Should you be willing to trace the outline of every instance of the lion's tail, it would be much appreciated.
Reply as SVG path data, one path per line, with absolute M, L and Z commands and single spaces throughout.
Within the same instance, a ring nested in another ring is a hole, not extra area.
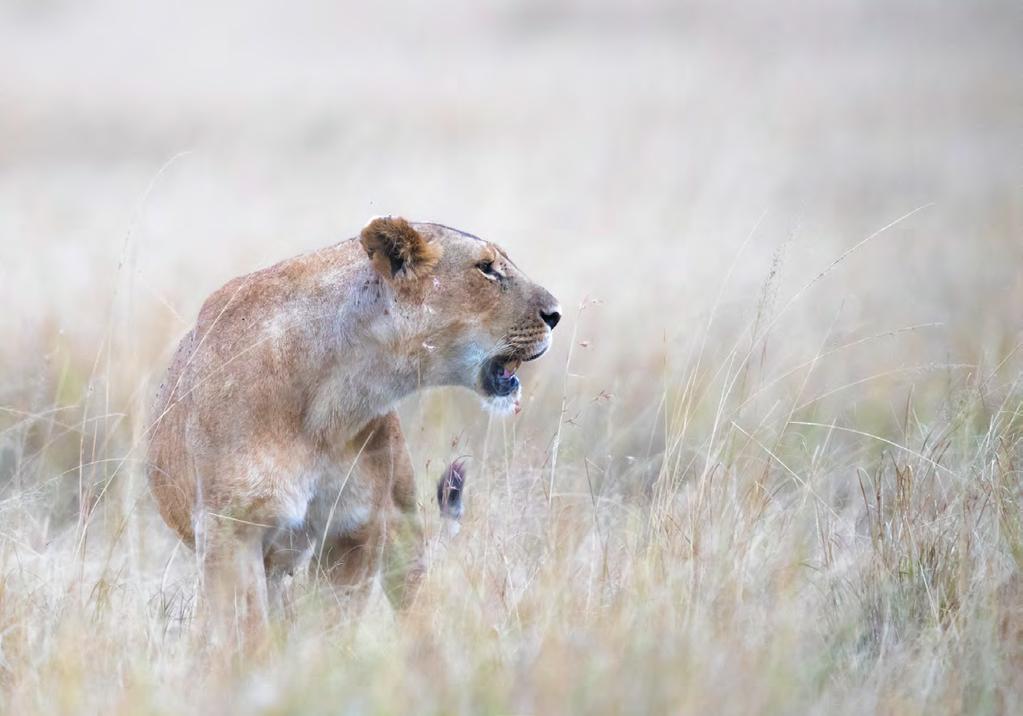
M 442 475 L 437 485 L 437 501 L 442 516 L 455 522 L 459 521 L 463 513 L 463 494 L 466 476 L 465 460 L 457 459 L 449 465 Z

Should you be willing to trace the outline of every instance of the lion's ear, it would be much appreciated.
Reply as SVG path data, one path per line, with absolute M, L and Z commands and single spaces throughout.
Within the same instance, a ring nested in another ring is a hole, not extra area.
M 411 280 L 427 275 L 441 258 L 442 248 L 438 242 L 429 240 L 417 231 L 404 218 L 382 217 L 373 219 L 363 229 L 360 235 L 361 243 L 378 273 L 390 280 Z

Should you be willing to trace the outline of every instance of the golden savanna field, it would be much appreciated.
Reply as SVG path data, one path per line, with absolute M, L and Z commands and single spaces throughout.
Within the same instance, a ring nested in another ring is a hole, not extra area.
M 1021 713 L 1023 706 L 1023 15 L 1017 2 L 706 2 L 643 0 L 362 3 L 133 3 L 126 0 L 0 0 L 0 713 L 17 714 Z M 352 236 L 380 213 L 443 222 L 499 242 L 528 274 L 559 297 L 565 312 L 550 354 L 520 370 L 526 396 L 519 416 L 491 417 L 467 390 L 424 391 L 400 404 L 430 542 L 431 570 L 412 609 L 395 615 L 378 589 L 362 619 L 351 620 L 314 573 L 299 587 L 292 617 L 276 621 L 267 652 L 222 662 L 202 627 L 196 558 L 159 519 L 142 469 L 152 400 L 172 352 L 207 296 L 232 277 Z M 468 456 L 466 513 L 457 536 L 445 532 L 433 500 L 437 476 L 455 457 Z

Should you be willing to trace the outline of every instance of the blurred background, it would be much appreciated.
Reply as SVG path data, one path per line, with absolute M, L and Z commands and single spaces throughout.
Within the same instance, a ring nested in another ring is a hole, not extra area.
M 852 404 L 877 397 L 884 413 L 894 387 L 996 365 L 1009 355 L 1023 328 L 1023 13 L 1014 2 L 619 2 L 412 2 L 400 8 L 330 2 L 140 3 L 114 1 L 6 0 L 0 4 L 0 324 L 0 402 L 32 413 L 73 401 L 110 360 L 121 377 L 102 388 L 123 409 L 144 405 L 175 341 L 188 329 L 204 297 L 233 276 L 351 236 L 374 214 L 392 214 L 455 225 L 500 243 L 566 306 L 558 353 L 524 371 L 530 396 L 549 396 L 552 409 L 533 414 L 545 435 L 558 414 L 563 381 L 581 407 L 614 394 L 619 422 L 647 438 L 665 388 L 706 353 L 701 372 L 770 327 L 757 370 L 788 370 L 835 346 L 896 330 L 824 362 L 808 377 L 808 397 L 836 390 L 837 405 L 849 410 L 848 383 L 864 380 Z M 886 227 L 805 292 L 799 291 L 847 250 Z M 562 381 L 572 331 L 577 337 L 570 380 Z M 473 412 L 471 397 L 449 398 Z
M 234 276 L 355 235 L 372 215 L 391 214 L 452 225 L 493 240 L 562 301 L 565 315 L 550 356 L 523 369 L 526 409 L 508 422 L 482 417 L 474 397 L 448 390 L 411 398 L 402 407 L 425 497 L 441 463 L 463 452 L 482 458 L 472 479 L 479 492 L 523 484 L 523 499 L 544 502 L 558 485 L 622 500 L 649 493 L 669 462 L 680 485 L 714 466 L 723 424 L 755 437 L 731 467 L 779 468 L 757 445 L 769 446 L 796 470 L 819 463 L 812 431 L 791 421 L 847 427 L 825 440 L 837 495 L 859 495 L 853 467 L 875 459 L 885 445 L 848 431 L 876 434 L 923 451 L 934 422 L 954 414 L 964 395 L 981 395 L 978 422 L 996 411 L 1019 375 L 1023 332 L 1023 9 L 1015 0 L 770 2 L 455 0 L 404 3 L 134 2 L 123 0 L 0 0 L 0 513 L 19 543 L 43 551 L 70 524 L 80 548 L 91 513 L 105 496 L 157 526 L 136 465 L 151 396 L 172 350 L 208 294 Z M 152 552 L 159 566 L 171 547 L 169 534 Z

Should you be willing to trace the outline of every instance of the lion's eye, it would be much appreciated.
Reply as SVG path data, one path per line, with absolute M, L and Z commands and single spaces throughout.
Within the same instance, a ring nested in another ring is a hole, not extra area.
M 494 280 L 498 279 L 501 277 L 499 272 L 495 269 L 492 261 L 487 260 L 479 262 L 476 267 L 481 273 L 489 279 Z

